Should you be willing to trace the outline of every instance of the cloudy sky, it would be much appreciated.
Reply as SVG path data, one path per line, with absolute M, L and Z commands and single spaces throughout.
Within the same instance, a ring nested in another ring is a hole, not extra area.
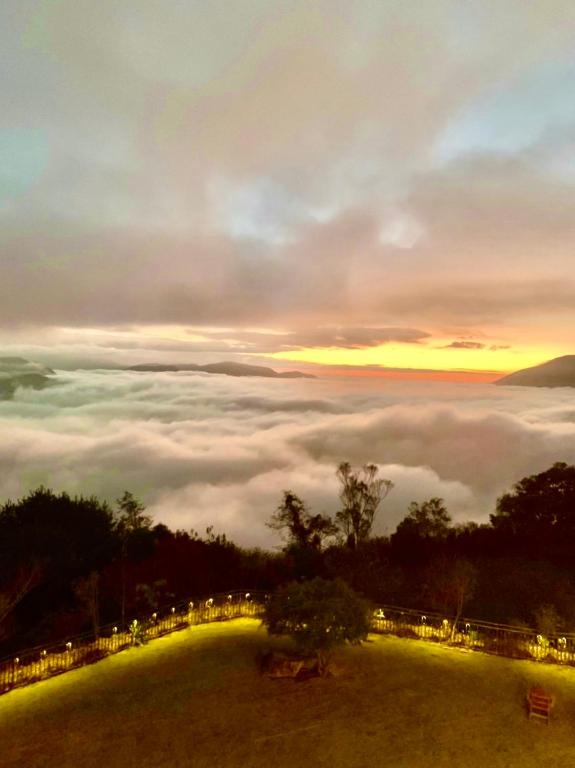
M 481 372 L 483 380 L 573 351 L 575 220 L 575 10 L 568 0 L 372 0 L 209 0 L 3 0 L 0 9 L 0 342 L 3 351 L 67 365 L 171 360 L 200 362 L 233 358 L 286 366 L 328 365 L 331 371 L 391 368 Z
M 456 520 L 487 520 L 498 496 L 524 475 L 544 470 L 554 461 L 575 462 L 575 403 L 572 390 L 536 391 L 492 386 L 497 376 L 575 351 L 575 6 L 568 0 L 1 0 L 0 16 L 0 357 L 17 355 L 54 367 L 56 385 L 40 391 L 21 388 L 0 403 L 0 500 L 20 496 L 41 483 L 74 493 L 94 493 L 111 501 L 130 488 L 158 519 L 179 528 L 214 526 L 242 543 L 271 545 L 275 539 L 264 523 L 289 487 L 318 511 L 337 510 L 337 462 L 375 462 L 395 485 L 377 522 L 377 532 L 392 531 L 411 501 L 442 496 Z M 199 374 L 142 374 L 119 369 L 142 362 L 207 363 L 230 360 L 312 371 L 318 379 L 265 381 Z

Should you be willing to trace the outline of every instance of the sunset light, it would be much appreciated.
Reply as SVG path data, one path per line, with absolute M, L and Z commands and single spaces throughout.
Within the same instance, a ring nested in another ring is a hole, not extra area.
M 572 765 L 575 698 L 575 527 L 575 2 L 566 0 L 0 0 L 0 762 L 3 768 L 174 767 L 337 768 Z
M 444 371 L 473 371 L 494 373 L 494 378 L 507 372 L 539 364 L 554 355 L 547 350 L 543 351 L 537 348 L 521 347 L 512 349 L 478 345 L 479 348 L 465 348 L 465 341 L 460 348 L 439 340 L 435 343 L 403 344 L 389 344 L 363 349 L 339 349 L 335 347 L 324 349 L 306 349 L 273 353 L 269 355 L 273 359 L 333 366 L 374 366 L 398 369 L 416 369 Z

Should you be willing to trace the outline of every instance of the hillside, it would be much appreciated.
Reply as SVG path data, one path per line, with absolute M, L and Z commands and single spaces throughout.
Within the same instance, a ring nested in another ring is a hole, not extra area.
M 316 378 L 315 376 L 298 371 L 291 371 L 279 372 L 264 366 L 249 365 L 235 362 L 221 362 L 206 365 L 188 364 L 158 364 L 154 363 L 131 366 L 125 370 L 151 372 L 164 372 L 191 371 L 240 377 L 257 377 L 290 379 L 295 378 Z
M 534 387 L 575 387 L 575 355 L 568 355 L 553 359 L 540 365 L 518 371 L 496 381 L 496 385 L 508 385 Z
M 4 400 L 11 399 L 16 391 L 20 387 L 25 388 L 42 389 L 55 383 L 51 378 L 55 372 L 50 368 L 44 365 L 30 361 L 20 357 L 10 357 L 0 357 L 0 400 Z

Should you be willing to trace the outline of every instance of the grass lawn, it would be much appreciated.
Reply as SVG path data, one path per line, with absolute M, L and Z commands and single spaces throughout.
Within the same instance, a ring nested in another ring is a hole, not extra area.
M 289 680 L 271 680 L 260 676 L 253 661 L 257 650 L 269 647 L 269 639 L 257 620 L 241 619 L 232 622 L 199 626 L 121 653 L 97 664 L 0 696 L 0 764 L 3 768 L 47 766 L 57 768 L 128 768 L 260 766 L 275 768 L 356 768 L 417 766 L 481 768 L 575 766 L 575 668 L 544 666 L 533 662 L 509 660 L 446 648 L 422 641 L 375 635 L 362 647 L 345 649 L 339 654 L 342 676 L 299 683 Z M 537 682 L 557 695 L 551 725 L 527 721 L 523 702 L 528 687 Z

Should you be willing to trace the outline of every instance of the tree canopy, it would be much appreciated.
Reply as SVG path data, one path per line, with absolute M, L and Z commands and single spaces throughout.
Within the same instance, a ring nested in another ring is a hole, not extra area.
M 305 504 L 297 495 L 290 491 L 284 491 L 282 501 L 268 523 L 268 527 L 278 531 L 287 536 L 287 547 L 307 548 L 319 551 L 326 540 L 337 533 L 337 525 L 328 517 L 321 514 L 311 515 Z
M 408 513 L 398 526 L 395 535 L 400 536 L 418 537 L 424 539 L 442 539 L 448 535 L 451 524 L 451 517 L 441 498 L 434 497 L 421 503 L 413 502 L 409 505 Z
M 559 461 L 546 471 L 526 477 L 515 484 L 512 491 L 501 496 L 497 502 L 496 513 L 490 516 L 492 525 L 496 532 L 513 536 L 521 540 L 523 546 L 539 549 L 543 546 L 554 549 L 571 548 L 575 545 L 575 467 Z
M 337 579 L 332 581 L 318 578 L 301 583 L 293 582 L 283 586 L 274 594 L 266 607 L 263 621 L 271 635 L 290 635 L 302 651 L 317 653 L 320 674 L 326 671 L 330 652 L 336 647 L 345 643 L 358 644 L 367 637 L 370 627 L 370 618 L 368 604 L 352 591 L 344 581 Z
M 20 603 L 33 593 L 41 595 L 40 602 L 47 613 L 66 599 L 66 592 L 74 580 L 87 576 L 91 572 L 101 568 L 112 559 L 114 552 L 114 541 L 112 513 L 108 506 L 95 498 L 71 497 L 66 493 L 57 494 L 41 486 L 17 502 L 8 501 L 0 509 L 0 624 L 7 619 Z

